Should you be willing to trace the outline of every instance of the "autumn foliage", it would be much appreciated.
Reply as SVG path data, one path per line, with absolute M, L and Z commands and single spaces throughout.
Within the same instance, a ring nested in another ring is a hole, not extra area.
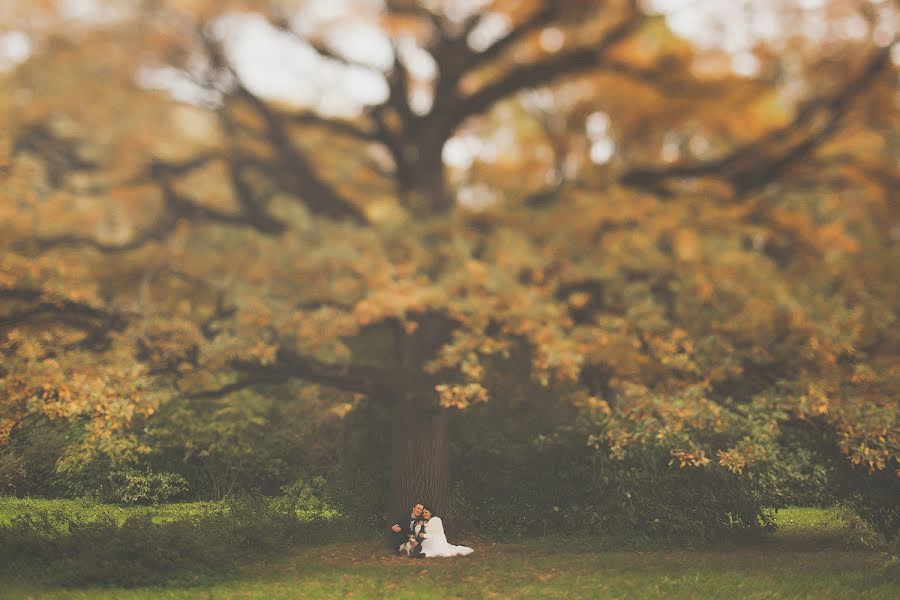
M 432 416 L 430 436 L 444 427 L 438 415 L 490 402 L 490 370 L 513 356 L 529 361 L 529 380 L 590 415 L 596 426 L 583 442 L 618 460 L 641 447 L 666 447 L 671 469 L 719 470 L 738 476 L 771 460 L 786 430 L 807 429 L 823 434 L 850 465 L 867 473 L 900 476 L 898 186 L 897 42 L 873 35 L 814 44 L 798 34 L 781 39 L 782 54 L 761 41 L 753 51 L 759 67 L 752 76 L 734 74 L 722 51 L 697 49 L 671 31 L 663 18 L 629 2 L 496 2 L 461 17 L 438 3 L 387 2 L 385 10 L 355 9 L 316 28 L 255 2 L 160 2 L 95 23 L 43 20 L 33 56 L 0 79 L 0 441 L 47 420 L 65 419 L 84 428 L 68 452 L 72 461 L 99 451 L 122 457 L 149 452 L 134 429 L 172 399 L 220 397 L 257 386 L 299 380 L 360 394 Z M 363 69 L 383 79 L 384 95 L 341 115 L 339 106 L 295 104 L 254 88 L 248 67 L 221 24 L 242 18 L 310 54 L 328 70 Z M 343 19 L 383 30 L 395 57 L 381 67 L 344 53 L 329 35 Z M 871 32 L 899 17 L 889 3 L 859 5 Z M 827 19 L 849 18 L 857 2 L 829 2 Z M 180 88 L 152 89 L 158 73 L 177 73 Z M 434 73 L 417 68 L 416 52 L 430 54 Z M 435 494 L 447 491 L 449 471 L 436 475 Z M 395 480 L 396 503 L 412 492 Z M 504 24 L 493 36 L 483 33 L 492 20 Z

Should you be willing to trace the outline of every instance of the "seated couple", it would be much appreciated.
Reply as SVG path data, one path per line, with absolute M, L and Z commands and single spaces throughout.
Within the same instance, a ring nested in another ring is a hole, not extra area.
M 413 558 L 462 556 L 472 553 L 473 549 L 468 547 L 449 544 L 443 528 L 442 518 L 434 516 L 432 508 L 418 501 L 413 507 L 409 516 L 397 520 L 391 527 L 392 537 L 392 547 L 399 554 L 404 554 Z

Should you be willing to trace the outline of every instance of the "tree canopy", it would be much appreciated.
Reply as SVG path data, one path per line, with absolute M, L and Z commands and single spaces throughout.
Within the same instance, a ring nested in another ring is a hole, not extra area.
M 532 380 L 606 421 L 586 442 L 617 457 L 644 443 L 667 445 L 673 467 L 723 469 L 737 474 L 761 459 L 784 426 L 823 430 L 851 463 L 869 471 L 900 472 L 898 320 L 898 219 L 897 6 L 893 2 L 774 2 L 765 10 L 808 28 L 751 41 L 738 54 L 680 37 L 654 3 L 512 0 L 405 2 L 169 2 L 90 2 L 95 13 L 61 18 L 50 3 L 16 2 L 1 23 L 18 36 L 27 31 L 30 56 L 0 77 L 0 407 L 0 440 L 50 418 L 85 422 L 79 451 L 136 452 L 132 427 L 174 397 L 213 398 L 264 384 L 301 380 L 379 399 L 432 418 L 422 434 L 434 440 L 433 461 L 443 462 L 441 414 L 491 400 L 485 372 L 504 369 L 504 359 L 527 356 Z M 395 456 L 397 504 L 427 487 L 446 493 L 446 474 L 431 483 Z M 395 433 L 395 453 L 409 452 Z

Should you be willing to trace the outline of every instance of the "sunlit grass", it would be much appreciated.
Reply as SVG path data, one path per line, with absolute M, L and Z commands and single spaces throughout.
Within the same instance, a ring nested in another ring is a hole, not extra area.
M 778 529 L 774 535 L 773 539 L 791 539 L 795 541 L 803 539 L 808 539 L 819 542 L 839 540 L 846 525 L 843 512 L 838 508 L 815 508 L 791 507 L 777 511 L 776 518 Z
M 31 511 L 46 511 L 52 514 L 65 514 L 69 519 L 84 522 L 93 522 L 102 517 L 111 517 L 120 525 L 129 517 L 149 515 L 154 523 L 170 522 L 200 515 L 204 513 L 226 510 L 226 504 L 222 502 L 205 501 L 173 503 L 143 506 L 126 506 L 99 503 L 88 499 L 60 499 L 20 498 L 0 496 L 0 525 L 9 524 L 16 515 L 26 515 Z M 315 520 L 334 520 L 341 517 L 340 513 L 328 506 L 313 509 L 300 505 L 296 509 L 298 519 L 302 521 Z
M 103 517 L 111 517 L 121 524 L 130 516 L 152 515 L 152 520 L 158 523 L 182 519 L 208 511 L 221 510 L 224 505 L 214 502 L 192 502 L 163 504 L 155 506 L 138 506 L 130 507 L 99 503 L 86 499 L 69 500 L 65 499 L 16 498 L 0 496 L 0 524 L 9 524 L 16 515 L 26 515 L 31 511 L 46 511 L 52 514 L 66 515 L 68 518 L 83 522 L 91 522 Z

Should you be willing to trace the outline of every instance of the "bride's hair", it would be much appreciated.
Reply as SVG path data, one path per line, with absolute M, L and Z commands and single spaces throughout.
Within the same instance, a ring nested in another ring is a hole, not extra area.
M 428 510 L 431 514 L 433 517 L 435 514 L 435 513 L 431 505 L 429 504 L 423 504 L 424 510 Z

